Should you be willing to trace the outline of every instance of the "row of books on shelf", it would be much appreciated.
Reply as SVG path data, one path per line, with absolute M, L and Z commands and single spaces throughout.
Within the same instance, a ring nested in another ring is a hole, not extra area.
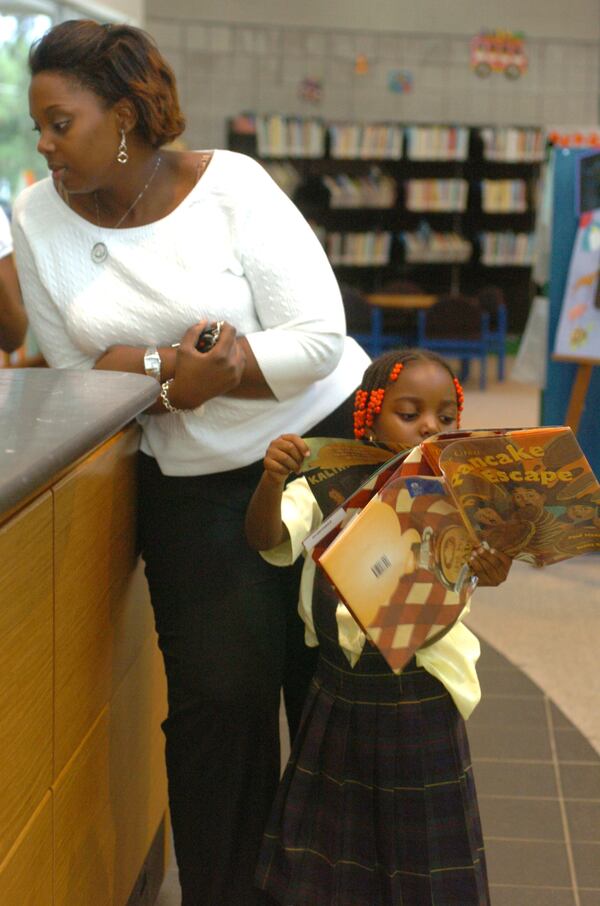
M 405 207 L 410 211 L 462 212 L 466 210 L 468 195 L 468 182 L 464 179 L 416 179 L 408 180 L 405 184 Z
M 481 206 L 484 213 L 522 213 L 527 211 L 527 188 L 525 180 L 483 180 Z
M 399 125 L 391 124 L 354 124 L 330 124 L 328 127 L 330 139 L 330 153 L 332 158 L 339 159 L 386 159 L 397 160 L 401 158 L 403 153 L 403 130 Z
M 255 121 L 255 130 L 258 156 L 263 157 L 273 157 L 282 156 L 312 158 L 324 157 L 325 151 L 326 130 L 324 124 L 320 120 L 307 118 L 273 115 L 271 116 L 256 116 Z
M 545 136 L 542 130 L 535 128 L 496 127 L 487 127 L 480 130 L 480 134 L 484 144 L 484 157 L 490 161 L 511 162 L 535 162 L 543 160 L 545 152 Z
M 244 114 L 234 118 L 230 124 L 233 135 L 255 135 L 258 157 L 286 157 L 319 158 L 325 156 L 327 141 L 329 137 L 329 153 L 333 159 L 377 159 L 398 160 L 404 157 L 416 161 L 463 161 L 468 158 L 471 129 L 465 126 L 439 125 L 407 125 L 399 123 L 326 123 L 323 119 L 279 114 L 263 115 Z M 484 158 L 491 161 L 517 162 L 534 162 L 543 160 L 545 148 L 545 136 L 542 129 L 534 127 L 484 127 L 477 130 L 483 142 Z
M 342 208 L 360 208 L 364 207 L 379 208 L 392 208 L 396 203 L 398 187 L 396 180 L 380 171 L 376 168 L 372 168 L 367 176 L 353 177 L 347 174 L 341 173 L 334 176 L 327 175 L 322 178 L 323 183 L 330 193 L 330 207 L 335 209 Z
M 401 235 L 405 250 L 405 260 L 410 263 L 440 262 L 463 263 L 467 261 L 472 257 L 473 247 L 471 242 L 464 237 L 454 232 L 437 232 L 420 230 L 413 232 L 404 231 Z
M 372 167 L 366 176 L 355 176 L 345 173 L 322 176 L 322 182 L 329 192 L 330 199 L 329 204 L 332 209 L 354 209 L 367 208 L 390 209 L 396 205 L 399 182 L 376 167 Z M 404 181 L 406 210 L 416 212 L 464 212 L 467 208 L 469 185 L 467 180 L 460 178 L 445 179 L 412 179 Z M 495 179 L 481 181 L 482 198 L 481 206 L 484 213 L 522 213 L 527 211 L 527 183 L 521 179 L 509 180 Z M 303 180 L 293 163 L 281 161 L 268 161 L 264 166 L 276 182 L 289 196 L 293 195 Z
M 535 234 L 521 232 L 517 233 L 507 231 L 505 232 L 485 232 L 480 235 L 480 260 L 484 265 L 493 266 L 529 266 L 533 263 L 535 248 Z
M 340 232 L 328 232 L 323 227 L 315 225 L 314 229 L 323 245 L 332 264 L 348 266 L 384 266 L 390 263 L 393 237 L 392 231 Z M 404 248 L 404 259 L 406 263 L 416 264 L 437 263 L 461 264 L 470 261 L 473 256 L 473 243 L 470 239 L 455 232 L 442 232 L 420 229 L 416 231 L 405 231 L 397 235 Z M 533 260 L 534 248 L 534 234 L 505 232 L 484 232 L 479 235 L 480 262 L 486 266 L 530 266 Z
M 357 233 L 348 233 L 332 232 L 326 234 L 325 249 L 332 265 L 368 266 L 389 264 L 392 240 L 392 232 L 385 232 L 368 231 Z
M 469 145 L 469 131 L 467 127 L 451 126 L 411 126 L 406 128 L 407 157 L 412 160 L 449 160 L 464 161 L 468 157 Z

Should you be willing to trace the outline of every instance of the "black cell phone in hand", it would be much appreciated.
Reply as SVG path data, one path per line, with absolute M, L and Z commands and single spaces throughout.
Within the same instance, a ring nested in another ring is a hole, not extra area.
M 223 323 L 221 320 L 209 326 L 208 325 L 201 331 L 196 345 L 196 349 L 201 352 L 208 352 L 216 343 L 219 337 Z

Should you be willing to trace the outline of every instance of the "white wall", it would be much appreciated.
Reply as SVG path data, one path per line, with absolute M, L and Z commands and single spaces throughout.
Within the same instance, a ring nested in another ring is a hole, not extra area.
M 145 18 L 145 0 L 97 0 L 67 0 L 69 5 L 83 12 L 100 21 L 110 21 L 114 20 L 142 26 Z
M 522 30 L 531 36 L 589 40 L 600 38 L 600 6 L 597 0 L 372 0 L 368 3 L 363 0 L 168 0 L 147 0 L 148 18 L 168 16 L 172 19 L 198 19 L 236 24 L 273 24 L 314 28 L 416 32 L 423 33 L 469 34 L 484 27 Z
M 330 119 L 564 126 L 595 125 L 598 121 L 598 101 L 600 94 L 600 0 L 378 0 L 294 0 L 168 0 L 146 0 L 146 24 L 178 75 L 182 104 L 188 117 L 187 142 L 198 148 L 224 145 L 226 119 L 241 111 L 315 115 Z M 485 80 L 474 75 L 469 66 L 469 39 L 485 27 L 525 32 L 529 69 L 523 77 L 512 82 L 497 72 Z M 321 78 L 325 90 L 320 106 L 298 98 L 298 83 L 306 76 Z M 397 68 L 410 70 L 415 84 L 412 93 L 401 95 L 388 91 L 389 73 Z M 357 78 L 353 61 L 359 53 L 369 57 L 369 74 Z

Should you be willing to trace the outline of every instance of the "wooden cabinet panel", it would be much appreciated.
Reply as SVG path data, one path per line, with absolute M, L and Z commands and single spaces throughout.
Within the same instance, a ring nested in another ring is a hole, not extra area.
M 161 656 L 154 638 L 149 638 L 114 695 L 109 708 L 111 810 L 114 824 L 117 859 L 114 868 L 114 906 L 124 906 L 131 894 L 141 865 L 146 857 L 155 834 L 167 807 L 166 773 L 164 763 L 164 737 L 160 725 L 166 714 L 166 684 Z
M 113 867 L 115 859 L 115 836 L 111 810 L 109 717 L 107 706 L 54 784 L 54 821 L 55 873 L 54 906 L 115 906 L 113 898 Z
M 110 695 L 117 688 L 148 638 L 156 639 L 153 613 L 147 584 L 144 572 L 144 564 L 140 557 L 124 586 L 118 602 L 118 610 L 113 621 L 113 650 L 111 662 Z
M 46 493 L 0 528 L 0 687 L 2 694 L 0 735 L 0 862 L 4 858 L 38 805 L 52 781 L 52 708 L 53 674 L 52 667 L 53 639 L 52 496 Z
M 148 639 L 114 696 L 54 784 L 55 906 L 125 906 L 166 809 L 167 800 L 163 737 L 160 724 L 166 710 L 166 692 L 162 662 L 155 641 Z
M 137 427 L 130 427 L 107 443 L 54 487 L 55 524 L 55 662 L 55 735 L 55 776 L 60 772 L 110 696 L 111 690 L 134 659 L 151 624 L 151 616 L 145 601 L 137 600 L 145 592 L 139 576 L 135 577 L 135 520 Z M 140 619 L 132 618 L 133 610 Z
M 49 906 L 53 903 L 52 798 L 48 791 L 44 798 L 0 868 L 0 903 L 4 906 Z

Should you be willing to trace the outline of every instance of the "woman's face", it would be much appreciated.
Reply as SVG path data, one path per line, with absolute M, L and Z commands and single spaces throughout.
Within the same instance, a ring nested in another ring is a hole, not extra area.
M 38 150 L 46 160 L 57 188 L 62 185 L 69 193 L 89 193 L 99 188 L 113 168 L 119 166 L 116 161 L 120 137 L 119 122 L 114 107 L 108 109 L 101 98 L 69 77 L 54 71 L 44 71 L 32 77 L 29 93 L 30 114 L 34 122 L 34 129 L 39 132 Z

